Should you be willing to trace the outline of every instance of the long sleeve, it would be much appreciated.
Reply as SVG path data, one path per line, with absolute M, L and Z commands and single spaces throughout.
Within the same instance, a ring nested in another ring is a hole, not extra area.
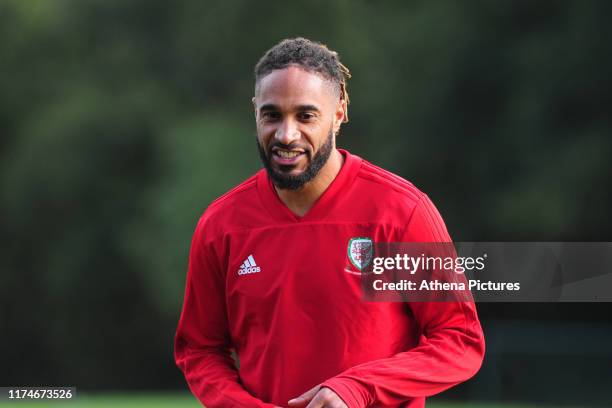
M 184 303 L 175 338 L 175 361 L 184 374 L 191 391 L 207 408 L 228 407 L 274 407 L 274 405 L 265 403 L 252 396 L 241 384 L 231 352 L 231 344 L 228 329 L 225 301 L 225 283 L 224 274 L 219 266 L 212 244 L 205 243 L 205 220 L 201 219 L 194 234 L 190 252 Z
M 388 358 L 376 360 L 355 366 L 324 382 L 322 386 L 331 388 L 345 401 L 350 408 L 358 408 L 372 406 L 383 406 L 396 407 L 414 398 L 432 396 L 472 377 L 480 368 L 484 354 L 484 337 L 473 302 L 410 302 L 407 307 L 413 315 L 420 332 L 420 341 L 416 347 Z M 451 242 L 440 215 L 427 196 L 423 195 L 412 215 L 403 238 L 405 242 Z

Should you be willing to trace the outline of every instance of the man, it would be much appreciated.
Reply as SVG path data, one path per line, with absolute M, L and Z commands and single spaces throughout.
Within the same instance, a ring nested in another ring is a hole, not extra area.
M 211 204 L 200 219 L 192 241 L 184 304 L 175 340 L 175 358 L 195 396 L 208 407 L 423 407 L 425 397 L 442 391 L 472 377 L 480 367 L 484 351 L 483 336 L 473 302 L 435 303 L 363 302 L 359 276 L 346 253 L 352 239 L 365 237 L 373 242 L 450 242 L 445 226 L 429 198 L 408 182 L 336 147 L 336 138 L 342 123 L 347 121 L 348 96 L 346 82 L 350 73 L 340 62 L 337 54 L 320 44 L 301 38 L 284 40 L 265 53 L 255 68 L 255 114 L 259 152 L 265 168 Z M 239 369 L 233 361 L 232 348 L 239 358 Z

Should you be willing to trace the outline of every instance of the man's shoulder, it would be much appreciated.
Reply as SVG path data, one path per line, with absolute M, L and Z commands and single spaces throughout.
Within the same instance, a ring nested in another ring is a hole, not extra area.
M 257 180 L 259 171 L 213 201 L 209 205 L 201 216 L 199 222 L 202 226 L 206 225 L 207 229 L 217 232 L 230 228 L 234 225 L 243 223 L 245 217 L 241 209 L 250 208 L 258 201 L 257 196 Z
M 254 194 L 257 188 L 257 179 L 259 172 L 257 172 L 216 199 L 209 205 L 204 214 L 211 213 L 222 212 L 240 203 L 245 204 L 245 200 L 250 194 Z
M 404 230 L 409 223 L 412 227 L 407 231 L 408 235 L 402 235 L 403 239 L 425 242 L 445 242 L 450 239 L 442 218 L 428 196 L 407 180 L 389 171 L 363 160 L 356 182 L 357 192 L 362 191 L 362 206 L 370 210 L 364 214 L 374 216 L 377 222 L 394 225 Z
M 414 184 L 400 176 L 362 159 L 361 167 L 357 175 L 357 180 L 359 184 L 358 188 L 363 190 L 369 196 L 377 200 L 385 199 L 398 200 L 409 206 L 416 205 L 424 195 Z

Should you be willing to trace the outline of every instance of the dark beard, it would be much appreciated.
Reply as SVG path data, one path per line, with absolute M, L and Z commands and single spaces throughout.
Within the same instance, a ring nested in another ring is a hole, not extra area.
M 283 168 L 286 167 L 287 172 L 291 170 L 292 166 L 281 166 L 281 171 L 272 168 L 271 159 L 266 153 L 256 137 L 256 140 L 260 157 L 263 164 L 274 185 L 280 189 L 297 190 L 316 177 L 320 171 L 327 162 L 331 154 L 333 147 L 333 131 L 330 129 L 327 139 L 314 156 L 305 170 L 298 175 L 290 175 L 283 172 Z M 290 146 L 279 144 L 278 143 L 271 146 L 277 146 L 285 149 L 290 150 Z

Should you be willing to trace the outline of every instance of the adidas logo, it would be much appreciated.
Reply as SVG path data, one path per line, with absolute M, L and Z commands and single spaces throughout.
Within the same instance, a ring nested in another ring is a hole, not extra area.
M 256 265 L 255 261 L 252 255 L 249 255 L 248 257 L 243 263 L 240 267 L 239 272 L 238 270 L 238 275 L 243 275 L 253 273 L 257 273 L 261 271 L 260 267 Z

